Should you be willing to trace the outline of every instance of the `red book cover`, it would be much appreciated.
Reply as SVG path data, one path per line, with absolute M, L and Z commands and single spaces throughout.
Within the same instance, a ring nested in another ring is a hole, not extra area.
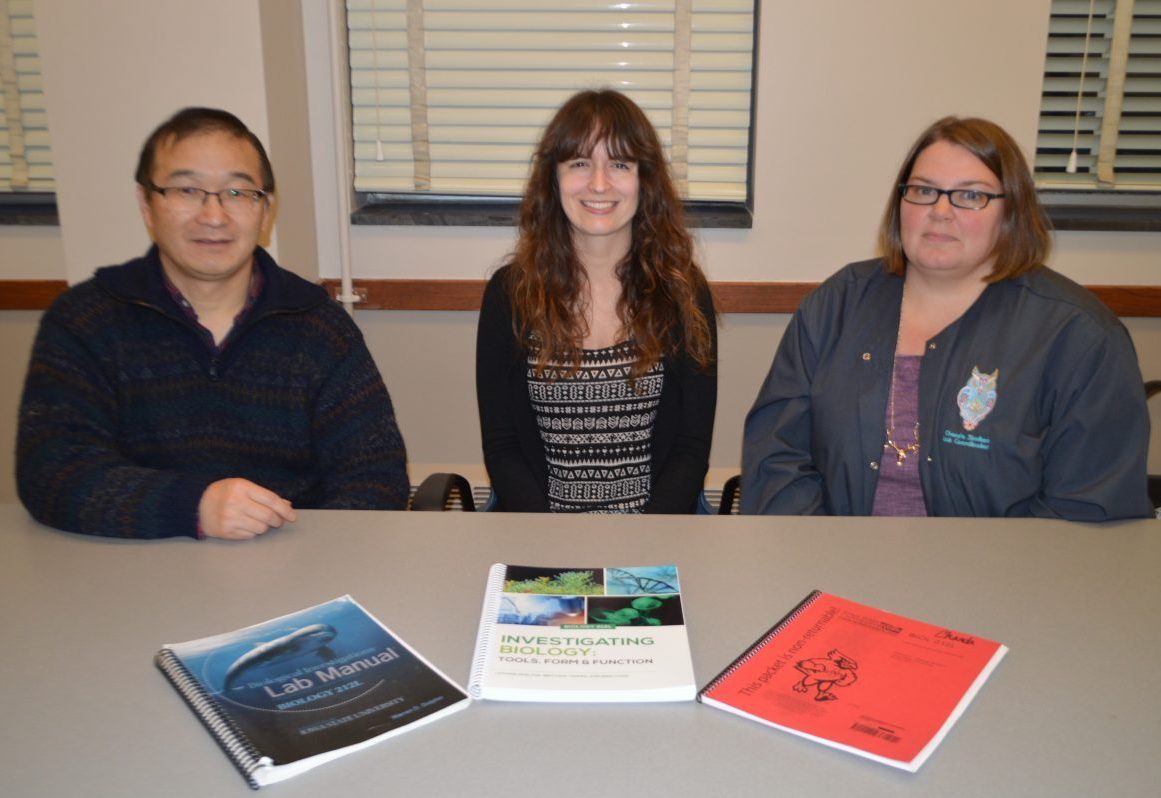
M 705 687 L 697 697 L 702 702 L 825 744 L 915 773 L 961 715 L 1008 649 L 1002 644 L 973 635 L 900 616 L 816 590 Z

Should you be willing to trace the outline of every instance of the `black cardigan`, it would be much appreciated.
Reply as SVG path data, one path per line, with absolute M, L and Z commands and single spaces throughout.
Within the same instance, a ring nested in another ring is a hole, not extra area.
M 548 512 L 546 457 L 528 394 L 527 377 L 527 349 L 514 339 L 511 303 L 506 285 L 507 266 L 495 272 L 485 291 L 479 319 L 476 355 L 476 384 L 485 464 L 497 499 L 496 510 L 538 512 Z M 713 356 L 708 368 L 701 369 L 683 352 L 665 358 L 663 388 L 653 431 L 651 460 L 652 488 L 645 513 L 694 513 L 707 469 L 712 437 L 717 391 L 716 322 L 712 299 L 707 289 L 698 301 L 710 324 Z

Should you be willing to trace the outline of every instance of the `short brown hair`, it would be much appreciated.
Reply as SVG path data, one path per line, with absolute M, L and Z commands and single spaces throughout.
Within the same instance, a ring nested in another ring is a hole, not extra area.
M 210 132 L 223 132 L 249 142 L 255 149 L 259 158 L 261 188 L 267 192 L 274 192 L 275 184 L 271 163 L 261 142 L 239 118 L 224 110 L 200 107 L 188 107 L 176 113 L 153 131 L 146 141 L 141 151 L 135 177 L 136 182 L 147 189 L 153 188 L 152 177 L 157 149 L 163 141 L 178 142 L 190 136 Z
M 965 148 L 979 159 L 999 180 L 1004 194 L 1000 232 L 993 253 L 995 260 L 992 272 L 984 278 L 987 283 L 1015 277 L 1043 266 L 1050 254 L 1052 243 L 1050 223 L 1038 199 L 1027 161 L 1015 141 L 1003 128 L 985 119 L 948 116 L 935 122 L 920 135 L 906 156 L 892 186 L 879 230 L 878 249 L 890 273 L 904 275 L 906 264 L 900 229 L 900 187 L 909 180 L 916 160 L 926 148 L 939 141 L 945 141 Z

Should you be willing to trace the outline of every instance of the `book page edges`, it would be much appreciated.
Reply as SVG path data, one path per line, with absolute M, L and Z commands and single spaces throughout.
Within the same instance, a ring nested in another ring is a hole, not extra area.
M 476 640 L 475 650 L 468 681 L 468 693 L 474 700 L 482 697 L 487 666 L 496 631 L 496 620 L 503 589 L 507 566 L 497 562 L 490 567 L 485 589 L 485 593 Z

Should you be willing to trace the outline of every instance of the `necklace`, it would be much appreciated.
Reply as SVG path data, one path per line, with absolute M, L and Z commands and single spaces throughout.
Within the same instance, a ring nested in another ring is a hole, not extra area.
M 901 446 L 894 441 L 895 432 L 894 415 L 894 396 L 895 380 L 893 368 L 892 377 L 891 395 L 889 402 L 889 425 L 886 430 L 887 438 L 883 449 L 892 451 L 897 455 L 896 465 L 902 467 L 908 455 L 917 453 L 920 447 L 919 436 L 919 421 L 914 422 L 914 442 Z
M 885 451 L 893 451 L 896 456 L 896 465 L 901 468 L 909 454 L 917 454 L 920 448 L 919 433 L 919 422 L 917 418 L 914 427 L 914 439 L 912 443 L 902 446 L 895 442 L 895 409 L 896 375 L 897 362 L 903 323 L 903 313 L 901 300 L 899 327 L 897 334 L 896 350 L 892 365 L 891 381 L 890 385 L 888 423 L 886 430 L 886 442 L 883 447 Z M 904 283 L 903 297 L 905 301 L 905 285 Z

